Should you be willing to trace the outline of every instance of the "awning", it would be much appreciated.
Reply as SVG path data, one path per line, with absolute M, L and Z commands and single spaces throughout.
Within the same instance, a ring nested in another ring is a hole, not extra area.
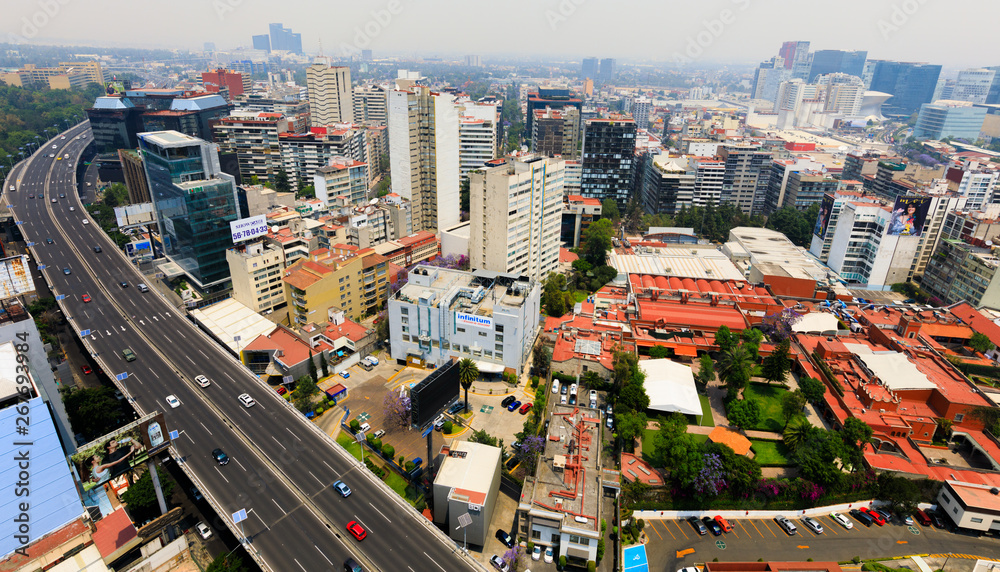
M 683 345 L 678 345 L 673 348 L 676 356 L 682 356 L 697 357 L 697 348 L 693 346 Z
M 499 364 L 488 362 L 480 361 L 476 361 L 477 368 L 480 373 L 487 373 L 498 374 L 503 372 L 505 368 L 504 364 Z

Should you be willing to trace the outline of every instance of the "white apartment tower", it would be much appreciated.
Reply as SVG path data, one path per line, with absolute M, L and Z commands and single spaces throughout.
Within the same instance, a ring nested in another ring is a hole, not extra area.
M 973 69 L 960 70 L 950 99 L 978 103 L 985 103 L 995 76 L 996 71 L 991 69 Z
M 255 312 L 263 312 L 285 303 L 283 275 L 285 268 L 285 259 L 283 249 L 271 244 L 259 241 L 235 245 L 227 251 L 226 256 L 232 280 L 232 297 Z
M 471 267 L 496 272 L 528 276 L 536 280 L 542 280 L 558 267 L 564 174 L 564 159 L 528 156 L 522 159 L 513 159 L 508 164 L 470 173 L 470 227 L 469 250 Z
M 331 66 L 328 58 L 321 56 L 316 58 L 306 71 L 308 97 L 311 115 L 310 120 L 312 125 L 330 125 L 336 123 L 352 123 L 354 119 L 350 68 L 341 66 L 335 67 Z
M 460 174 L 463 179 L 467 178 L 469 171 L 476 169 L 483 168 L 487 162 L 495 159 L 498 143 L 498 129 L 499 115 L 497 105 L 490 103 L 478 103 L 470 101 L 459 102 L 459 148 Z
M 412 224 L 414 232 L 425 231 L 436 232 L 460 223 L 459 202 L 460 157 L 459 148 L 459 111 L 451 94 L 433 92 L 425 86 L 414 85 L 407 90 L 395 90 L 389 93 L 389 120 L 390 166 L 393 191 L 410 201 L 412 208 Z
M 379 85 L 355 86 L 353 92 L 353 105 L 354 121 L 368 125 L 386 125 L 388 121 L 388 89 Z

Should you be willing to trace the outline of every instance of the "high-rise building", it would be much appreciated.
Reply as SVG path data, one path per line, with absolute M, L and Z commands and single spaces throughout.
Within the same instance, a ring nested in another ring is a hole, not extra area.
M 138 147 L 137 134 L 143 130 L 142 114 L 144 109 L 135 106 L 128 98 L 118 97 L 97 97 L 92 108 L 86 110 L 94 139 L 94 145 L 98 153 L 112 153 L 120 149 L 134 149 Z
M 803 211 L 810 206 L 821 202 L 825 194 L 835 192 L 838 188 L 838 181 L 822 171 L 824 165 L 805 159 L 777 160 L 772 162 L 768 190 L 765 197 L 762 214 L 771 214 L 786 206 L 790 206 Z
M 862 76 L 867 55 L 867 51 L 822 50 L 817 50 L 813 56 L 808 79 L 810 83 L 814 82 L 816 77 L 828 74 L 840 73 L 860 77 Z
M 240 218 L 235 182 L 232 176 L 221 171 L 218 153 L 218 145 L 174 131 L 140 133 L 138 138 L 164 254 L 172 262 L 178 265 L 192 282 L 202 291 L 215 291 L 225 288 L 230 278 L 226 252 L 233 242 L 229 223 Z
M 792 72 L 784 66 L 784 60 L 781 56 L 776 56 L 767 61 L 761 63 L 755 71 L 754 82 L 753 82 L 751 98 L 773 102 L 777 99 L 779 87 L 782 83 L 791 79 Z
M 428 87 L 415 85 L 408 90 L 395 90 L 389 93 L 389 133 L 391 177 L 394 191 L 411 202 L 413 230 L 435 232 L 459 224 L 459 111 L 452 94 L 432 92 Z
M 362 52 L 361 57 L 362 61 L 367 62 L 373 61 L 373 57 L 372 50 L 370 49 L 363 49 Z
M 466 66 L 473 67 L 482 67 L 481 59 L 479 55 L 466 55 L 464 58 Z
M 921 288 L 932 296 L 941 300 L 941 305 L 948 305 L 964 301 L 975 307 L 985 307 L 1000 311 L 1000 279 L 997 275 L 998 271 L 997 258 L 991 248 L 977 246 L 954 239 L 942 239 L 938 243 L 922 277 Z
M 601 218 L 602 210 L 602 203 L 596 199 L 587 199 L 578 195 L 568 193 L 564 186 L 564 193 L 560 239 L 567 246 L 573 248 L 578 247 L 583 233 L 590 224 Z
M 883 113 L 887 115 L 900 116 L 908 116 L 919 110 L 921 104 L 931 103 L 942 66 L 923 63 L 913 63 L 889 61 L 879 61 L 874 69 L 870 90 L 893 94 L 883 105 Z
M 762 150 L 759 144 L 728 144 L 719 149 L 718 155 L 725 164 L 725 172 L 721 197 L 721 201 L 735 204 L 745 214 L 756 214 L 762 212 L 771 170 L 772 153 Z
M 966 199 L 966 203 L 961 207 L 976 211 L 987 208 L 990 204 L 997 204 L 1000 200 L 1000 169 L 995 168 L 993 163 L 982 163 L 975 161 L 970 161 L 959 166 L 949 167 L 944 175 L 947 182 L 948 190 Z
M 301 327 L 314 320 L 313 316 L 325 316 L 332 307 L 338 309 L 352 320 L 359 320 L 372 310 L 377 311 L 385 299 L 389 283 L 386 258 L 370 249 L 358 250 L 333 248 L 329 249 L 315 250 L 288 267 L 283 278 L 285 285 L 285 299 L 289 306 L 291 322 L 297 327 Z
M 241 180 L 250 182 L 256 176 L 260 182 L 273 182 L 278 171 L 282 170 L 279 136 L 290 131 L 289 120 L 280 114 L 237 110 L 229 116 L 220 120 L 214 125 L 214 140 L 223 152 L 236 154 L 239 166 Z
M 675 214 L 682 209 L 691 207 L 695 190 L 695 171 L 689 167 L 689 163 L 686 157 L 672 157 L 667 154 L 662 154 L 648 161 L 643 171 L 641 199 L 645 212 L 653 214 Z
M 598 80 L 598 58 L 585 58 L 582 60 L 581 73 L 581 78 L 583 79 Z
M 373 176 L 369 167 L 371 161 L 377 161 L 378 157 L 371 158 L 366 139 L 367 130 L 355 128 L 349 125 L 338 125 L 330 127 L 314 127 L 307 133 L 297 133 L 289 132 L 279 135 L 280 160 L 294 191 L 298 189 L 298 181 L 310 181 L 317 170 L 327 165 L 333 157 L 343 156 L 365 165 L 366 180 L 369 184 Z
M 259 239 L 248 243 L 240 243 L 227 250 L 226 257 L 232 282 L 232 298 L 258 313 L 265 312 L 285 303 L 283 275 L 285 267 L 284 249 Z
M 532 133 L 535 110 L 549 107 L 553 109 L 561 109 L 572 106 L 582 113 L 582 100 L 573 93 L 565 86 L 549 86 L 547 87 L 539 87 L 536 92 L 527 92 L 525 117 L 526 125 L 526 133 Z
M 1000 104 L 1000 66 L 992 66 L 985 69 L 987 69 L 995 72 L 993 80 L 988 91 L 987 97 L 985 101 L 986 104 Z
M 130 204 L 150 203 L 150 198 L 149 191 L 142 159 L 137 150 L 133 149 L 118 149 L 117 153 L 122 167 L 122 173 L 128 193 Z
M 245 78 L 241 73 L 220 68 L 212 72 L 203 72 L 201 75 L 202 84 L 208 92 L 213 93 L 218 92 L 224 88 L 228 89 L 228 100 L 231 101 L 237 97 L 242 95 L 250 80 L 249 76 Z
M 464 101 L 457 104 L 459 108 L 459 146 L 460 176 L 465 179 L 471 170 L 483 168 L 490 161 L 496 158 L 499 141 L 498 135 L 499 111 L 497 103 L 478 103 L 470 101 Z
M 254 49 L 269 52 L 271 51 L 270 35 L 266 34 L 259 35 L 252 35 L 252 44 Z
M 22 68 L 9 72 L 0 72 L 0 82 L 13 86 L 26 86 L 39 85 L 54 89 L 82 89 L 94 82 L 104 86 L 104 76 L 100 63 L 96 61 L 88 62 L 61 62 L 57 67 L 39 67 L 34 64 L 25 64 Z
M 471 267 L 495 272 L 528 276 L 536 280 L 542 280 L 558 267 L 562 213 L 564 166 L 562 159 L 532 157 L 523 159 L 513 159 L 505 165 L 474 172 L 470 175 L 470 225 L 469 254 Z
M 625 116 L 612 116 L 608 118 L 586 120 L 584 132 L 581 185 L 581 196 L 603 200 L 610 198 L 616 200 L 620 209 L 624 209 L 628 202 L 632 198 L 636 136 L 636 124 L 632 118 Z
M 967 101 L 975 103 L 985 103 L 996 78 L 997 73 L 996 70 L 985 68 L 973 68 L 959 71 L 957 80 L 951 95 L 950 99 L 962 101 Z
M 940 100 L 933 103 L 926 103 L 921 106 L 913 133 L 914 139 L 925 139 L 938 140 L 945 137 L 964 139 L 971 142 L 979 138 L 987 113 L 987 108 L 975 106 L 969 101 Z
M 308 96 L 310 107 L 312 125 L 331 125 L 335 123 L 350 123 L 354 121 L 353 108 L 353 96 L 351 82 L 350 68 L 343 66 L 331 66 L 327 57 L 316 57 L 313 63 L 306 71 Z
M 300 33 L 293 33 L 290 28 L 286 28 L 280 23 L 271 23 L 269 26 L 271 50 L 280 51 L 286 51 L 295 54 L 302 54 L 302 42 Z
M 330 159 L 328 165 L 318 169 L 313 176 L 315 195 L 328 208 L 333 206 L 335 201 L 339 197 L 345 197 L 350 205 L 359 205 L 367 202 L 367 168 L 366 164 L 346 157 L 338 156 Z
M 631 109 L 627 111 L 632 114 L 638 129 L 648 129 L 649 125 L 649 119 L 652 108 L 652 103 L 650 99 L 646 97 L 637 97 L 631 103 Z
M 367 125 L 387 125 L 388 121 L 387 103 L 389 90 L 381 86 L 373 84 L 365 86 L 354 86 L 353 91 L 353 115 L 354 121 Z
M 782 44 L 778 55 L 782 58 L 785 69 L 793 70 L 796 62 L 800 62 L 808 60 L 810 42 L 804 41 L 787 41 Z
M 614 82 L 616 71 L 616 60 L 613 58 L 605 58 L 600 60 L 600 67 L 598 73 L 598 81 L 603 84 Z
M 534 119 L 532 123 L 531 151 L 545 156 L 554 156 L 559 155 L 565 159 L 574 160 L 579 157 L 580 125 L 580 116 L 578 110 L 573 107 L 565 107 L 561 109 L 546 108 L 534 110 Z

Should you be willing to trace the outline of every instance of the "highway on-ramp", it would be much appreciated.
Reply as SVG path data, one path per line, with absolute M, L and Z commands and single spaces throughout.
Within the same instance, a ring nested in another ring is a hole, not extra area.
M 449 539 L 230 355 L 155 291 L 141 292 L 135 285 L 145 280 L 86 213 L 78 198 L 75 176 L 79 156 L 92 139 L 85 122 L 57 136 L 11 172 L 3 193 L 53 293 L 67 296 L 59 303 L 76 332 L 90 331 L 82 340 L 110 377 L 128 373 L 119 385 L 140 413 L 163 411 L 168 430 L 181 431 L 172 446 L 174 455 L 237 537 L 249 537 L 248 550 L 263 567 L 277 572 L 339 570 L 350 555 L 371 570 L 448 572 L 481 568 Z M 359 542 L 346 532 L 346 523 L 355 519 L 367 529 L 368 537 Z M 348 483 L 354 494 L 344 499 L 330 487 L 339 478 Z M 220 467 L 210 454 L 218 446 L 230 456 L 232 462 Z M 248 519 L 235 527 L 229 515 L 246 508 Z M 257 404 L 247 409 L 236 398 L 247 392 Z M 212 385 L 201 389 L 193 380 L 198 375 L 208 376 Z M 172 409 L 164 400 L 172 393 L 182 405 Z M 121 352 L 128 347 L 138 358 L 128 363 Z M 83 302 L 84 293 L 93 301 Z

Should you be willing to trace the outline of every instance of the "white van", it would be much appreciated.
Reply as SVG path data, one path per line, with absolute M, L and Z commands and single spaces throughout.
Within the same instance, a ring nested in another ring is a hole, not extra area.
M 143 283 L 139 283 L 138 285 L 137 283 L 137 288 L 139 291 L 144 293 L 149 291 L 149 288 Z
M 364 358 L 365 363 L 366 363 L 372 366 L 376 366 L 379 364 L 379 360 L 376 358 L 372 356 L 368 356 Z

